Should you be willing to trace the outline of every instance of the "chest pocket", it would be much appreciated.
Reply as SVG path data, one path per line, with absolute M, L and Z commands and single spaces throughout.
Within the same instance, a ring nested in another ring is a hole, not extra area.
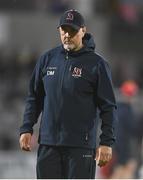
M 42 71 L 42 77 L 45 91 L 47 92 L 48 91 L 51 89 L 52 89 L 56 86 L 57 82 L 57 80 L 58 74 L 57 76 L 58 72 L 56 71 L 58 71 L 57 67 L 53 66 L 48 67 L 50 66 L 43 68 Z
M 75 91 L 86 93 L 92 93 L 93 91 L 93 79 L 92 75 L 84 68 L 82 67 L 71 67 L 70 70 L 69 74 L 70 73 L 69 77 L 70 75 L 70 79 L 72 86 L 73 91 L 74 91 L 77 92 Z

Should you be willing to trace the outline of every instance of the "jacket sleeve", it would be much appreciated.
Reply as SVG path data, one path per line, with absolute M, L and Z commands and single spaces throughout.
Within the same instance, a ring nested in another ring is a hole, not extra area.
M 102 60 L 99 64 L 98 66 L 97 85 L 97 104 L 100 111 L 100 117 L 102 121 L 101 126 L 101 130 L 102 132 L 100 136 L 100 145 L 104 145 L 111 146 L 113 145 L 115 140 L 114 129 L 115 124 L 117 116 L 117 112 L 116 111 L 117 107 L 113 90 L 113 87 L 111 77 L 111 73 L 108 65 L 106 61 Z
M 26 104 L 24 113 L 24 117 L 22 126 L 20 128 L 20 134 L 26 133 L 28 132 L 32 134 L 33 132 L 33 127 L 35 123 L 37 123 L 38 118 L 43 108 L 44 94 L 44 89 L 42 81 L 41 60 L 42 61 L 44 57 L 42 55 L 41 57 L 38 61 L 35 67 L 30 80 L 29 87 L 28 96 L 26 100 Z

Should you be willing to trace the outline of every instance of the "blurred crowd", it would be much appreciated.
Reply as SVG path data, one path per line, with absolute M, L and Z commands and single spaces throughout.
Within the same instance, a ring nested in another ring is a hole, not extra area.
M 57 15 L 69 8 L 77 8 L 82 11 L 87 15 L 87 19 L 92 15 L 101 18 L 108 18 L 108 41 L 107 45 L 108 57 L 109 57 L 113 75 L 113 79 L 118 105 L 118 121 L 116 124 L 116 130 L 117 141 L 113 153 L 113 159 L 106 167 L 97 170 L 100 178 L 116 178 L 120 179 L 127 178 L 143 178 L 143 174 L 142 170 L 143 166 L 143 107 L 142 99 L 143 95 L 143 61 L 142 63 L 143 54 L 142 50 L 143 44 L 143 38 L 142 34 L 143 30 L 143 0 L 63 0 L 17 0 L 10 1 L 8 0 L 0 0 L 0 12 L 17 11 L 33 11 L 44 12 L 44 13 Z M 18 139 L 19 134 L 18 130 L 22 120 L 22 115 L 24 108 L 24 103 L 27 92 L 27 87 L 32 70 L 41 52 L 37 49 L 25 50 L 17 48 L 13 49 L 10 51 L 9 44 L 3 46 L 0 42 L 0 117 L 1 121 L 0 132 L 0 150 L 19 150 Z M 86 8 L 92 8 L 92 11 Z
M 119 179 L 127 179 L 138 178 L 142 177 L 141 175 L 143 159 L 142 159 L 143 154 L 142 145 L 143 139 L 142 123 L 143 125 L 142 117 L 143 119 L 143 114 L 136 111 L 135 108 L 136 105 L 135 100 L 139 92 L 139 88 L 136 82 L 132 80 L 128 80 L 128 81 L 123 82 L 119 88 L 118 87 L 118 92 L 120 97 L 118 101 L 117 100 L 118 112 L 118 119 L 115 125 L 116 133 L 116 141 L 115 145 L 113 149 L 113 157 L 111 161 L 106 167 L 102 168 L 100 173 L 102 178 Z

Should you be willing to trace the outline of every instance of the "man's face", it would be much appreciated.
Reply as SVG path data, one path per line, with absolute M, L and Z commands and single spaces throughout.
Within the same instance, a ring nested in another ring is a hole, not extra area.
M 82 44 L 82 39 L 84 36 L 86 29 L 84 28 L 80 28 L 78 31 L 69 26 L 63 26 L 59 28 L 61 39 L 63 45 L 65 50 L 72 51 L 70 50 L 75 51 L 76 51 L 80 49 L 80 47 L 81 49 L 83 45 Z

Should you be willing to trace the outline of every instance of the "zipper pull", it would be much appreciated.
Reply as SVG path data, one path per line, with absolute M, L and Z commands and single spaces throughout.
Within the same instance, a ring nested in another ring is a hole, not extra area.
M 69 71 L 71 71 L 72 67 L 70 64 Z
M 88 133 L 86 133 L 85 140 L 88 141 Z
M 68 52 L 66 52 L 66 60 L 68 60 L 69 59 Z

